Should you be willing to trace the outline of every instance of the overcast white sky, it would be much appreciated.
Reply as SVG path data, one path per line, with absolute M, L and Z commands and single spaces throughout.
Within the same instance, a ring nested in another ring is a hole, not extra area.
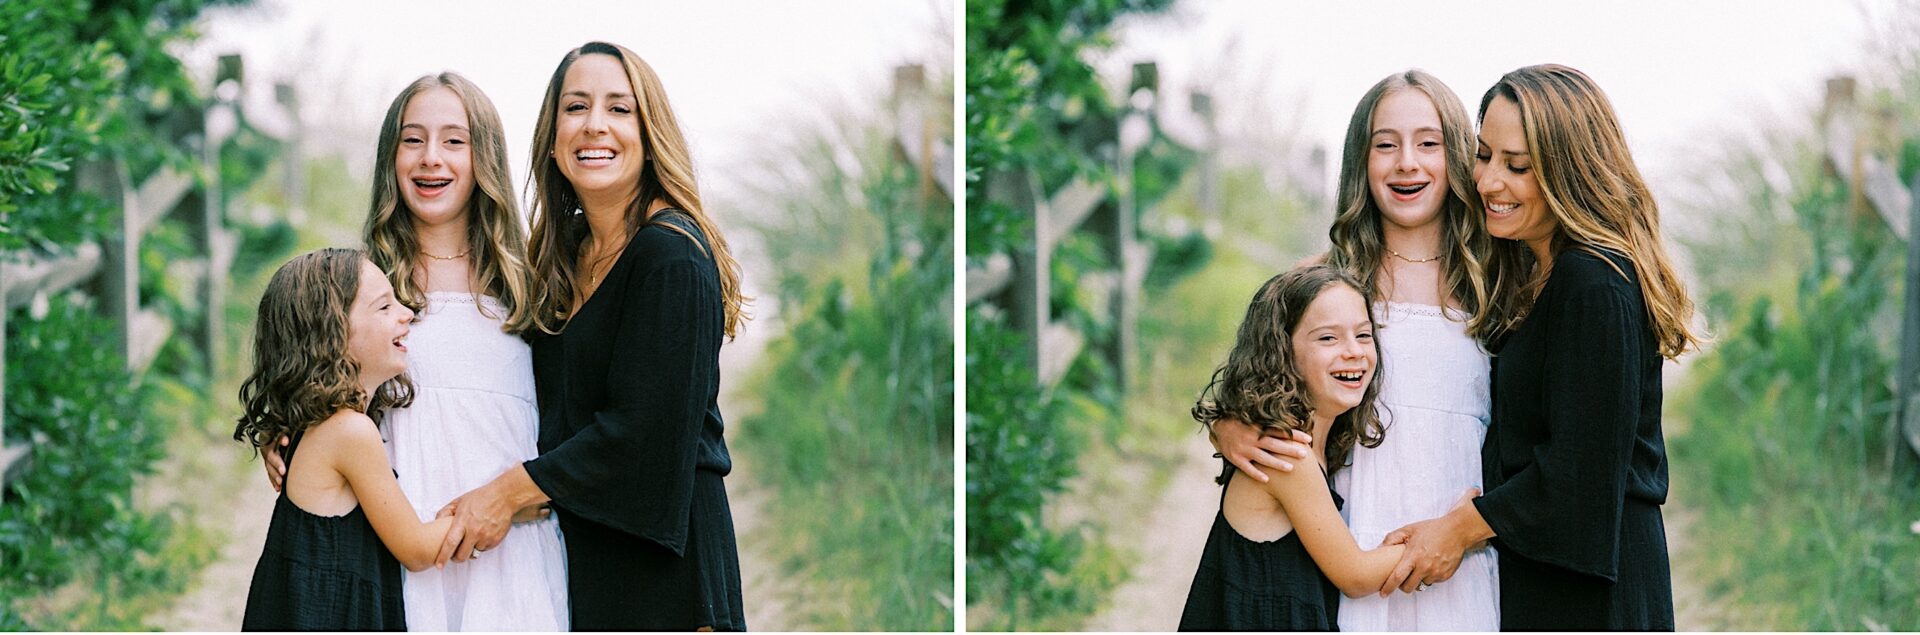
M 254 7 L 209 10 L 201 40 L 181 55 L 189 65 L 210 78 L 213 58 L 222 53 L 242 52 L 251 84 L 264 88 L 276 79 L 293 79 L 301 87 L 307 121 L 326 130 L 308 140 L 342 148 L 362 175 L 368 173 L 381 115 L 401 87 L 424 74 L 454 69 L 475 82 L 491 98 L 504 121 L 515 188 L 523 188 L 533 121 L 548 78 L 565 51 L 596 38 L 624 45 L 644 57 L 660 76 L 689 139 L 707 196 L 726 195 L 739 185 L 712 175 L 766 150 L 770 139 L 785 138 L 795 128 L 814 124 L 838 109 L 876 107 L 862 102 L 886 95 L 896 65 L 911 62 L 951 66 L 952 0 L 841 0 L 799 3 L 770 0 L 731 0 L 724 2 L 557 2 L 335 0 L 307 2 L 264 0 Z M 271 102 L 270 90 L 261 90 L 255 101 Z
M 1782 121 L 1768 115 L 1801 112 L 1819 105 L 1826 78 L 1837 73 L 1861 73 L 1870 18 L 1884 23 L 1894 0 L 1712 0 L 1677 2 L 1500 1 L 1467 3 L 1402 0 L 1364 3 L 1198 0 L 1179 3 L 1171 14 L 1131 18 L 1122 24 L 1114 51 L 1097 60 L 1104 76 L 1121 79 L 1133 61 L 1158 61 L 1163 87 L 1184 87 L 1212 83 L 1223 121 L 1250 102 L 1265 103 L 1277 129 L 1294 131 L 1303 146 L 1322 145 L 1328 151 L 1328 188 L 1338 168 L 1341 138 L 1355 102 L 1377 80 L 1402 68 L 1421 67 L 1448 83 L 1472 114 L 1483 92 L 1505 72 L 1534 63 L 1559 62 L 1585 71 L 1610 95 L 1638 161 L 1657 191 L 1700 153 L 1694 150 L 1717 136 L 1759 134 Z

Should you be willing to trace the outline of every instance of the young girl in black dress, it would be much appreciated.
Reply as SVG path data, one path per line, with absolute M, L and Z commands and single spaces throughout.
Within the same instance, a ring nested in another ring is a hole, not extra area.
M 374 420 L 385 409 L 408 404 L 413 389 L 406 378 L 406 338 L 413 312 L 396 300 L 387 278 L 358 250 L 326 249 L 299 256 L 277 270 L 261 300 L 256 326 L 254 368 L 239 392 L 245 409 L 233 436 L 260 448 L 285 435 L 293 441 L 282 451 L 289 468 L 250 587 L 242 630 L 406 630 L 400 567 L 416 571 L 432 566 L 451 519 L 421 523 L 401 490 Z
M 1269 477 L 1265 484 L 1250 478 L 1234 479 L 1236 468 L 1222 461 L 1222 503 L 1212 528 L 1180 622 L 1180 630 L 1336 631 L 1340 592 L 1354 598 L 1378 591 L 1402 554 L 1399 545 L 1362 552 L 1340 518 L 1341 501 L 1329 486 L 1329 473 L 1342 467 L 1356 444 L 1377 445 L 1384 435 L 1375 407 L 1380 354 L 1375 339 L 1370 297 L 1359 282 L 1339 270 L 1316 264 L 1270 278 L 1254 296 L 1226 364 L 1218 369 L 1192 414 L 1204 425 L 1225 418 L 1307 433 L 1319 468 L 1281 471 L 1259 466 Z

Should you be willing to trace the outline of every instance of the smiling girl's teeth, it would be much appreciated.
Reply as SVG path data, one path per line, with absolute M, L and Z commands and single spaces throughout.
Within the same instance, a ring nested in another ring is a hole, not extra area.
M 1359 381 L 1365 373 L 1357 371 L 1354 372 L 1337 372 L 1331 374 L 1338 380 L 1350 382 Z
M 611 159 L 614 155 L 613 151 L 605 150 L 583 150 L 576 153 L 576 157 L 583 160 L 592 159 Z
M 1512 211 L 1520 205 L 1517 203 L 1503 205 L 1488 203 L 1487 208 L 1491 211 L 1497 213 L 1504 213 Z

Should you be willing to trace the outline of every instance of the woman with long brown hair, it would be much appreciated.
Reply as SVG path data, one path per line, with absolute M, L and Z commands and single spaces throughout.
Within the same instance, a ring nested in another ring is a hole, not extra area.
M 1694 308 L 1661 246 L 1657 205 L 1635 165 L 1609 100 L 1585 73 L 1552 63 L 1510 71 L 1483 96 L 1475 173 L 1495 251 L 1494 268 L 1502 273 L 1488 312 L 1494 323 L 1493 422 L 1482 452 L 1486 494 L 1457 505 L 1444 516 L 1402 527 L 1387 538 L 1410 547 L 1390 583 L 1409 591 L 1450 577 L 1464 550 L 1489 539 L 1500 550 L 1501 626 L 1504 630 L 1673 630 L 1674 624 L 1670 570 L 1660 507 L 1667 495 L 1667 467 L 1661 423 L 1661 364 L 1700 343 L 1688 324 Z
M 739 267 L 699 196 L 686 144 L 659 79 L 641 58 L 625 47 L 594 41 L 565 55 L 550 80 L 534 135 L 532 177 L 536 193 L 529 255 L 533 277 L 529 319 L 540 414 L 540 457 L 512 467 L 500 477 L 448 505 L 459 520 L 445 546 L 457 561 L 494 547 L 505 532 L 512 509 L 550 500 L 566 537 L 572 627 L 577 630 L 745 630 L 737 549 L 723 478 L 731 469 L 717 398 L 719 387 L 718 350 L 744 320 Z

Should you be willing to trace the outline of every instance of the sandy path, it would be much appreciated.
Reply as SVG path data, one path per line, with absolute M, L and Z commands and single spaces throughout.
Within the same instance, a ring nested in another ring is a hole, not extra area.
M 1220 489 L 1211 481 L 1217 474 L 1217 460 L 1211 458 L 1212 449 L 1204 436 L 1195 434 L 1185 437 L 1184 462 L 1175 469 L 1146 522 L 1147 526 L 1128 547 L 1141 558 L 1128 579 L 1114 590 L 1107 608 L 1084 624 L 1082 628 L 1088 631 L 1173 631 L 1176 627 L 1218 505 Z

